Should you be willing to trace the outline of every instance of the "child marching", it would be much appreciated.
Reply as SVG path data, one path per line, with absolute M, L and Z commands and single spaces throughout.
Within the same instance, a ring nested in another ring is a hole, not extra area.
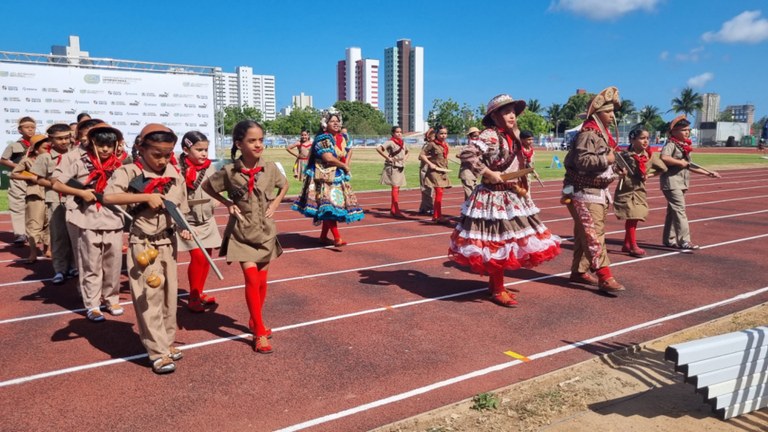
M 404 168 L 408 157 L 409 150 L 404 144 L 402 136 L 402 128 L 398 126 L 393 126 L 391 131 L 392 135 L 390 139 L 376 149 L 377 151 L 385 160 L 384 168 L 381 175 L 380 184 L 391 186 L 391 205 L 390 212 L 391 216 L 402 219 L 403 215 L 400 211 L 399 202 L 399 189 L 407 184 L 404 172 Z
M 187 213 L 186 190 L 184 180 L 176 168 L 170 163 L 177 137 L 172 130 L 160 124 L 148 124 L 142 130 L 137 140 L 136 157 L 133 163 L 118 168 L 112 176 L 105 191 L 104 204 L 130 205 L 128 210 L 134 219 L 129 230 L 127 260 L 129 282 L 141 340 L 147 352 L 154 372 L 159 374 L 173 372 L 176 368 L 176 361 L 182 358 L 182 352 L 173 345 L 177 328 L 176 317 L 178 284 L 177 269 L 177 242 L 174 229 L 179 230 L 167 210 L 165 200 L 180 208 L 182 212 Z M 191 238 L 190 233 L 184 230 L 177 233 L 186 240 Z
M 421 152 L 419 158 L 426 166 L 426 171 L 424 182 L 426 186 L 434 191 L 434 196 L 432 221 L 436 223 L 446 223 L 448 220 L 442 216 L 442 202 L 444 189 L 451 186 L 447 173 L 449 172 L 448 165 L 448 159 L 449 147 L 446 141 L 448 133 L 446 127 L 440 125 L 435 127 L 436 132 L 434 142 L 427 141 L 423 147 Z
M 264 149 L 264 128 L 259 124 L 249 120 L 238 122 L 233 131 L 233 146 L 231 152 L 233 163 L 228 164 L 205 180 L 202 187 L 205 192 L 226 206 L 230 216 L 220 254 L 225 255 L 228 263 L 239 262 L 245 278 L 245 297 L 250 316 L 249 327 L 252 331 L 255 351 L 259 353 L 272 353 L 273 349 L 269 340 L 272 332 L 265 324 L 262 313 L 267 293 L 268 268 L 271 261 L 282 254 L 282 249 L 278 240 L 274 214 L 288 190 L 288 181 L 275 163 L 264 161 L 262 157 Z M 221 194 L 226 191 L 228 199 Z M 236 158 L 238 150 L 241 157 Z
M 179 159 L 179 163 L 182 176 L 185 180 L 189 211 L 185 216 L 187 221 L 205 248 L 210 257 L 213 248 L 218 248 L 221 244 L 221 239 L 214 215 L 215 204 L 207 193 L 199 186 L 216 171 L 208 157 L 209 141 L 205 135 L 197 131 L 186 132 L 180 143 L 184 152 Z M 201 249 L 192 241 L 187 241 L 182 239 L 179 243 L 179 251 L 190 251 L 190 264 L 188 268 L 189 292 L 189 300 L 187 306 L 192 312 L 203 312 L 206 307 L 216 303 L 215 298 L 204 293 L 204 286 L 210 269 L 210 265 Z
M 25 194 L 25 220 L 26 234 L 29 246 L 29 253 L 26 262 L 32 264 L 37 261 L 38 251 L 38 244 L 42 244 L 45 255 L 50 257 L 49 242 L 49 226 L 45 203 L 45 192 L 42 186 L 38 185 L 31 174 L 31 169 L 38 155 L 50 152 L 50 143 L 46 135 L 36 135 L 30 138 L 30 146 L 26 155 L 14 168 L 10 176 L 11 180 L 23 181 L 27 184 Z

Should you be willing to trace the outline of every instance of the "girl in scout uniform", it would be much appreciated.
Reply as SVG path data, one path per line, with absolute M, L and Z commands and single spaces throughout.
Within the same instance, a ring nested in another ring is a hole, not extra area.
M 214 173 L 215 169 L 208 158 L 209 141 L 203 133 L 196 131 L 186 132 L 180 143 L 184 152 L 179 159 L 179 166 L 186 185 L 188 204 L 190 211 L 184 216 L 205 248 L 210 257 L 213 248 L 218 248 L 221 244 L 221 237 L 213 214 L 215 206 L 210 196 L 202 190 L 201 186 L 204 180 Z M 194 312 L 203 312 L 206 306 L 215 304 L 216 299 L 203 293 L 205 283 L 210 269 L 210 265 L 202 251 L 193 241 L 186 241 L 182 239 L 179 243 L 179 251 L 190 251 L 190 263 L 188 267 L 189 293 L 188 309 Z
M 312 142 L 310 139 L 309 131 L 305 130 L 301 130 L 300 140 L 286 147 L 286 151 L 296 158 L 293 169 L 293 176 L 301 182 L 303 182 L 305 178 L 305 173 L 312 146 Z
M 448 134 L 446 126 L 437 126 L 435 129 L 436 133 L 434 141 L 427 141 L 421 151 L 419 158 L 426 166 L 426 172 L 424 182 L 427 187 L 434 190 L 434 197 L 432 221 L 436 223 L 445 223 L 446 219 L 442 217 L 442 207 L 443 189 L 451 186 L 450 181 L 447 175 L 448 169 L 448 156 L 449 148 L 446 139 Z
M 228 164 L 205 180 L 202 187 L 204 191 L 227 207 L 230 215 L 220 253 L 225 255 L 228 263 L 239 262 L 245 278 L 245 296 L 250 316 L 249 327 L 253 334 L 255 352 L 273 353 L 269 338 L 272 332 L 264 324 L 262 310 L 267 294 L 267 274 L 270 261 L 283 253 L 278 241 L 274 215 L 288 188 L 287 180 L 274 162 L 265 162 L 262 157 L 264 149 L 264 128 L 254 121 L 246 120 L 237 124 L 233 130 L 233 147 L 230 154 L 234 163 Z M 226 190 L 228 198 L 221 195 Z M 236 158 L 238 149 L 241 157 Z
M 630 147 L 620 155 L 632 169 L 632 173 L 625 173 L 624 177 L 620 179 L 614 194 L 614 212 L 619 220 L 625 220 L 625 237 L 622 251 L 634 257 L 642 257 L 647 253 L 636 244 L 636 229 L 639 221 L 645 221 L 649 211 L 646 190 L 646 179 L 666 170 L 666 166 L 662 163 L 657 154 L 653 154 L 649 142 L 649 133 L 643 125 L 638 125 L 629 132 Z
M 42 244 L 46 255 L 50 257 L 49 244 L 49 230 L 45 202 L 45 190 L 34 181 L 34 177 L 29 176 L 30 171 L 38 155 L 50 152 L 50 143 L 45 135 L 35 135 L 30 138 L 30 145 L 27 155 L 16 166 L 9 177 L 14 180 L 25 181 L 27 185 L 25 193 L 25 217 L 26 233 L 29 245 L 29 254 L 26 262 L 32 264 L 37 261 L 38 249 L 38 243 Z
M 408 150 L 403 141 L 402 136 L 402 128 L 398 126 L 393 126 L 391 131 L 392 135 L 390 139 L 376 149 L 377 151 L 385 160 L 384 168 L 381 175 L 380 184 L 391 186 L 391 205 L 390 212 L 393 217 L 401 218 L 404 215 L 400 212 L 399 203 L 399 189 L 407 184 L 404 172 L 404 168 L 408 155 Z
M 12 179 L 8 192 L 8 204 L 15 238 L 13 243 L 18 246 L 22 246 L 27 240 L 25 232 L 25 195 L 27 187 L 27 182 L 19 179 Z M 22 159 L 28 152 L 31 137 L 35 135 L 36 127 L 36 121 L 31 117 L 25 116 L 20 119 L 18 123 L 18 130 L 21 136 L 18 140 L 7 146 L 0 157 L 0 164 L 13 170 Z
M 663 231 L 663 242 L 665 246 L 688 251 L 699 249 L 699 246 L 691 242 L 689 225 L 686 213 L 685 194 L 689 187 L 690 176 L 689 172 L 720 178 L 719 173 L 691 167 L 691 159 L 690 154 L 693 150 L 692 143 L 690 139 L 690 123 L 683 113 L 670 122 L 669 133 L 670 137 L 661 151 L 661 159 L 668 169 L 660 176 L 660 183 L 661 189 L 668 203 Z
M 291 208 L 308 217 L 312 217 L 316 224 L 322 223 L 320 241 L 324 244 L 332 244 L 339 248 L 347 243 L 341 238 L 337 225 L 339 221 L 349 223 L 363 219 L 364 215 L 351 188 L 348 159 L 350 149 L 347 138 L 341 131 L 342 116 L 336 112 L 327 112 L 320 122 L 324 132 L 315 137 L 306 172 L 307 176 L 300 195 Z M 327 239 L 328 231 L 332 233 L 334 240 Z
M 57 166 L 52 176 L 54 190 L 69 197 L 66 202 L 66 220 L 73 245 L 79 272 L 79 285 L 88 319 L 95 322 L 103 321 L 104 317 L 100 309 L 103 301 L 108 312 L 116 317 L 125 312 L 119 303 L 120 276 L 122 263 L 123 225 L 123 216 L 101 205 L 94 194 L 103 194 L 109 179 L 121 164 L 114 153 L 119 141 L 123 138 L 121 131 L 102 122 L 91 128 L 81 146 L 70 149 Z M 77 188 L 67 184 L 71 180 L 75 180 L 85 187 Z
M 137 140 L 137 157 L 132 164 L 124 165 L 116 170 L 109 181 L 104 196 L 104 204 L 129 205 L 128 211 L 134 219 L 129 229 L 127 260 L 129 282 L 141 340 L 147 351 L 154 372 L 159 374 L 173 372 L 176 368 L 175 362 L 183 357 L 183 353 L 173 345 L 177 327 L 176 318 L 178 282 L 177 271 L 177 243 L 174 228 L 178 230 L 168 212 L 166 201 L 178 206 L 182 213 L 188 212 L 184 180 L 178 171 L 170 162 L 177 137 L 170 129 L 160 124 L 148 124 L 142 130 Z M 189 231 L 183 230 L 178 234 L 187 241 L 191 238 Z

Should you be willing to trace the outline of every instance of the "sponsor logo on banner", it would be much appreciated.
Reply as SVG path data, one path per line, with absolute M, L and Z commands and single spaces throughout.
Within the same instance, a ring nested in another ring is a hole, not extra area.
M 200 118 L 207 118 L 210 116 L 207 114 L 198 114 L 196 115 Z
M 69 109 L 71 110 L 67 110 L 66 109 L 65 114 L 76 114 L 76 110 L 74 109 Z
M 61 110 L 55 109 L 48 109 L 44 111 L 44 112 L 48 114 L 60 114 L 62 113 Z
M 118 116 L 122 116 L 124 115 L 123 112 L 119 111 L 109 111 L 110 116 L 111 115 Z
M 151 92 L 142 92 L 141 95 L 147 97 L 155 97 L 156 95 L 155 93 Z
M 97 110 L 93 111 L 89 111 L 89 114 L 93 115 L 97 115 L 106 114 L 106 111 L 104 110 Z
M 202 103 L 204 104 L 198 105 L 198 108 L 204 109 L 207 108 L 207 103 Z
M 18 113 L 21 111 L 17 108 L 4 108 L 5 113 L 6 112 L 14 113 Z
M 9 72 L 7 71 L 0 70 L 0 77 L 7 77 L 9 76 Z
M 61 90 L 65 93 L 74 93 L 75 89 L 71 87 Z
M 173 116 L 176 117 L 191 117 L 195 114 L 189 113 L 174 113 Z
M 21 99 L 18 97 L 4 97 L 3 100 L 9 102 L 21 102 Z
M 193 94 L 186 94 L 174 93 L 173 96 L 175 98 L 180 98 L 178 99 L 185 98 L 191 98 L 195 95 Z
M 45 101 L 47 103 L 64 103 L 68 104 L 71 103 L 71 99 L 64 99 L 50 98 L 46 98 Z
M 59 91 L 59 89 L 55 88 L 43 88 L 42 91 L 45 92 L 58 93 Z
M 23 87 L 23 91 L 32 91 L 34 92 L 39 90 L 36 88 L 27 87 Z
M 157 116 L 157 114 L 153 112 L 143 112 L 142 115 L 146 117 L 152 116 L 151 117 Z
M 127 92 L 126 90 L 125 95 L 130 96 L 138 96 L 138 92 Z
M 26 100 L 27 102 L 32 103 L 41 103 L 42 101 L 42 99 L 40 98 L 31 98 L 27 97 Z
M 34 109 L 26 109 L 25 112 L 28 113 L 40 113 L 40 110 Z
M 176 107 L 181 105 L 178 103 L 161 103 L 160 106 L 163 107 Z
M 34 78 L 36 74 L 35 73 L 15 72 L 11 72 L 9 77 L 22 78 Z
M 196 105 L 194 104 L 184 104 L 184 107 L 187 108 L 196 108 Z
M 126 122 L 122 121 L 117 121 L 112 123 L 115 125 L 122 126 L 126 126 L 127 124 Z
M 89 84 L 99 84 L 101 81 L 101 76 L 97 74 L 88 74 L 83 77 L 84 81 L 85 82 Z
M 82 94 L 103 94 L 104 92 L 104 90 L 91 90 L 84 89 L 80 90 L 81 95 Z
M 18 91 L 18 87 L 16 86 L 7 86 L 3 85 L 2 88 L 4 90 L 14 91 Z
M 111 95 L 122 95 L 122 92 L 118 91 L 108 91 L 108 94 Z
M 134 101 L 129 103 L 130 106 L 137 106 L 139 105 L 139 101 L 137 100 Z
M 207 83 L 186 82 L 184 82 L 182 83 L 183 87 L 194 87 L 203 88 L 208 87 L 209 84 Z
M 167 97 L 170 95 L 166 92 L 162 92 L 164 93 L 161 93 L 157 96 L 162 97 Z
M 142 123 L 138 120 L 137 121 L 131 122 L 130 125 L 133 126 L 138 126 Z
M 148 103 L 146 102 L 142 105 L 146 106 L 156 107 L 159 105 L 156 103 Z
M 160 113 L 160 116 L 163 117 L 167 117 L 171 114 L 170 113 L 166 111 L 167 112 Z
M 75 103 L 78 104 L 90 104 L 90 102 L 88 101 L 76 100 Z
M 109 104 L 116 106 L 124 106 L 126 105 L 124 101 L 113 101 Z
M 184 123 L 185 126 L 190 127 L 196 127 L 199 125 L 196 123 Z
M 137 116 L 141 114 L 137 112 L 136 112 L 126 112 L 126 115 L 129 116 Z
M 208 96 L 206 95 L 197 95 L 195 96 L 199 99 L 206 100 L 208 99 Z
M 107 101 L 98 100 L 94 100 L 93 103 L 93 104 L 98 105 L 107 105 Z

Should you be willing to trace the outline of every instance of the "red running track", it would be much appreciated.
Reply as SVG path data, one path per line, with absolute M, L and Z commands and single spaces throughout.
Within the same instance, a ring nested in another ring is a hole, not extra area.
M 144 430 L 170 427 L 182 430 L 366 430 L 577 363 L 603 353 L 648 340 L 768 301 L 768 272 L 764 272 L 768 233 L 768 169 L 726 171 L 722 180 L 694 177 L 687 199 L 693 238 L 703 249 L 690 254 L 660 247 L 665 204 L 655 179 L 650 183 L 650 218 L 639 226 L 638 239 L 650 254 L 638 260 L 620 252 L 624 224 L 611 216 L 608 223 L 610 256 L 616 277 L 629 288 L 616 299 L 567 281 L 572 244 L 565 240 L 562 256 L 538 268 L 507 273 L 507 287 L 519 291 L 520 307 L 511 311 L 488 301 L 486 279 L 453 266 L 446 258 L 449 227 L 431 225 L 418 215 L 400 221 L 388 218 L 388 191 L 358 194 L 367 214 L 364 221 L 340 228 L 349 245 L 343 248 L 320 247 L 315 240 L 320 230 L 283 204 L 278 214 L 280 239 L 287 253 L 272 263 L 265 318 L 274 331 L 274 355 L 261 355 L 251 351 L 240 269 L 218 261 L 226 280 L 209 279 L 206 291 L 216 295 L 219 306 L 206 314 L 191 314 L 185 310 L 186 291 L 181 292 L 177 341 L 186 354 L 175 373 L 165 376 L 152 375 L 138 337 L 127 287 L 120 296 L 127 314 L 98 324 L 87 321 L 73 280 L 62 286 L 50 285 L 51 267 L 46 259 L 31 267 L 17 261 L 25 252 L 8 244 L 12 236 L 0 234 L 0 287 L 4 300 L 0 305 L 0 412 L 3 430 Z M 559 180 L 533 189 L 534 199 L 552 232 L 567 238 L 573 223 L 559 200 Z M 446 192 L 445 213 L 458 215 L 462 191 L 457 187 Z M 403 209 L 418 208 L 419 191 L 402 191 Z M 187 253 L 180 253 L 181 287 L 186 287 Z M 0 215 L 0 232 L 10 229 L 9 215 Z M 511 352 L 528 358 L 526 363 L 511 356 Z M 220 225 L 225 223 L 223 211 L 217 212 Z

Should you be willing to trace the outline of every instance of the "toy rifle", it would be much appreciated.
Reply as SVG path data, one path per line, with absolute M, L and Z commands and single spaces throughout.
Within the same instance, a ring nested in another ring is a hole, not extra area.
M 126 222 L 134 220 L 125 210 L 120 207 L 115 205 L 109 204 L 104 204 L 103 199 L 103 193 L 92 192 L 96 199 L 101 205 L 110 210 L 116 214 L 124 217 Z M 66 182 L 66 185 L 75 189 L 84 190 L 88 189 L 84 184 L 76 179 L 72 178 Z
M 690 163 L 689 161 L 689 167 L 696 169 L 699 169 L 703 171 L 709 175 L 714 176 L 714 172 L 711 171 L 691 161 Z
M 531 174 L 536 181 L 537 179 L 537 181 L 541 187 L 544 187 L 544 185 L 540 177 L 533 167 L 529 162 L 527 165 L 526 163 L 526 167 L 528 170 L 528 168 L 532 170 L 531 173 Z
M 615 156 L 615 161 L 618 166 L 628 174 L 630 175 L 634 175 L 634 171 L 630 164 L 627 161 L 624 156 L 624 152 L 614 152 Z
M 534 171 L 533 168 L 528 167 L 520 170 L 511 172 L 503 173 L 500 176 L 503 181 L 507 181 L 526 176 Z
M 193 240 L 205 257 L 216 275 L 221 280 L 225 279 L 222 274 L 204 247 L 201 242 L 176 205 L 172 202 L 166 199 L 162 199 L 163 203 L 166 210 L 177 225 L 191 234 Z

